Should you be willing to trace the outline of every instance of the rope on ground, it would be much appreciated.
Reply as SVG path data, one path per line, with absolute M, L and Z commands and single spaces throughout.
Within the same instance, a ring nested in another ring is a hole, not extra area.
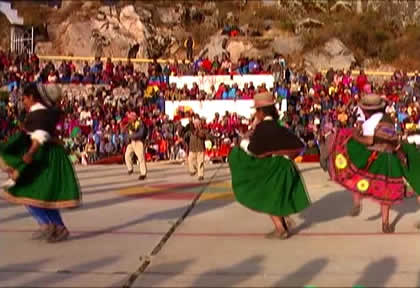
M 132 274 L 130 276 L 126 283 L 123 286 L 123 288 L 130 288 L 140 275 L 147 269 L 151 262 L 150 258 L 157 255 L 161 250 L 165 244 L 194 208 L 199 199 L 209 186 L 220 170 L 224 164 L 220 164 L 214 173 L 208 181 L 196 195 L 193 200 L 185 211 L 182 215 L 171 227 L 165 234 L 159 242 L 155 247 L 150 254 L 150 257 L 142 257 L 140 260 L 143 261 L 140 267 Z

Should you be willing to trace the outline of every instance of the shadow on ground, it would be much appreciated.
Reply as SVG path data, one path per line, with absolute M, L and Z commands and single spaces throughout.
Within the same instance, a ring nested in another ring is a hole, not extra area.
M 150 287 L 154 287 L 158 286 L 162 282 L 167 281 L 185 272 L 185 270 L 196 261 L 192 259 L 188 259 L 190 260 L 185 260 L 174 262 L 165 263 L 157 265 L 151 264 L 148 269 L 139 276 L 132 286 L 133 287 L 144 286 Z M 122 286 L 120 282 L 112 284 L 112 287 L 120 287 Z M 146 280 L 143 286 L 142 281 Z M 136 285 L 137 282 L 141 285 Z M 147 271 L 150 269 L 152 271 Z
M 340 190 L 328 194 L 312 204 L 311 206 L 300 213 L 299 217 L 305 221 L 295 229 L 297 233 L 308 228 L 315 224 L 331 221 L 340 218 L 347 216 L 349 211 L 350 211 L 352 198 L 350 193 L 344 190 Z M 346 210 L 346 203 L 348 203 L 348 207 Z
M 196 287 L 200 286 L 208 287 L 209 285 L 213 286 L 226 287 L 232 287 L 241 283 L 249 279 L 258 274 L 262 271 L 262 262 L 265 256 L 259 255 L 258 256 L 254 256 L 244 260 L 230 267 L 224 268 L 219 268 L 206 272 L 202 274 L 196 279 L 192 285 L 192 287 Z
M 69 267 L 64 271 L 58 271 L 55 273 L 47 273 L 43 276 L 26 283 L 19 284 L 20 287 L 46 287 L 53 284 L 56 285 L 61 282 L 73 278 L 77 274 L 82 273 L 84 274 L 89 273 L 100 268 L 106 267 L 110 265 L 120 258 L 116 256 L 108 256 L 97 260 L 84 263 L 76 265 Z
M 273 287 L 302 287 L 307 284 L 318 274 L 323 270 L 324 270 L 328 263 L 328 260 L 325 258 L 321 258 L 319 259 L 315 259 L 305 264 L 297 270 L 291 274 L 287 275 L 282 279 L 274 284 Z
M 189 207 L 188 205 L 182 207 L 151 213 L 141 217 L 116 225 L 111 226 L 104 229 L 83 233 L 73 237 L 68 240 L 78 240 L 95 237 L 103 234 L 112 232 L 117 230 L 121 230 L 127 228 L 131 226 L 136 225 L 150 221 L 163 220 L 169 221 L 170 220 L 176 220 L 184 214 Z M 196 206 L 192 211 L 192 213 L 188 216 L 190 217 L 204 213 L 211 210 L 217 209 L 221 209 L 226 206 L 233 202 L 231 201 L 208 201 Z
M 370 263 L 364 271 L 360 278 L 355 281 L 355 285 L 369 287 L 384 287 L 388 281 L 396 271 L 397 265 L 397 261 L 392 257 L 386 257 L 381 260 Z
M 40 271 L 42 266 L 47 263 L 51 261 L 51 259 L 39 259 L 41 260 L 36 260 L 29 262 L 22 263 L 16 264 L 10 264 L 0 267 L 0 282 L 5 282 L 3 281 L 9 280 L 16 277 L 20 277 L 21 274 L 27 272 L 33 272 Z

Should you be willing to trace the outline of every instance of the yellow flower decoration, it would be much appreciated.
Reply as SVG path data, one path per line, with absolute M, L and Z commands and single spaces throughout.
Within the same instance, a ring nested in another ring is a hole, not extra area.
M 335 166 L 339 169 L 344 169 L 346 168 L 348 164 L 347 160 L 343 154 L 338 154 L 335 159 Z
M 358 181 L 357 185 L 357 189 L 361 192 L 366 192 L 368 189 L 370 185 L 368 180 L 364 179 L 363 179 L 359 181 Z

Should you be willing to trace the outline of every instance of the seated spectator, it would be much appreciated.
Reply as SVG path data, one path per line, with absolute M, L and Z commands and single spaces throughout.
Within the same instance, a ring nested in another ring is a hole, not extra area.
M 211 85 L 210 90 L 210 92 L 206 94 L 206 99 L 209 100 L 214 100 L 216 96 L 216 92 L 215 87 L 214 85 Z
M 221 63 L 219 61 L 218 56 L 215 56 L 212 63 L 212 70 L 211 74 L 215 75 L 220 73 L 219 72 L 219 71 L 221 67 Z
M 241 99 L 246 100 L 253 99 L 253 93 L 249 90 L 248 85 L 249 84 L 245 83 L 243 90 L 241 94 Z
M 269 92 L 267 88 L 266 89 L 266 85 L 267 84 L 263 83 L 258 87 L 258 92 L 256 93 L 262 93 Z
M 105 63 L 105 68 L 104 72 L 107 77 L 112 77 L 114 73 L 114 65 L 111 60 L 111 58 L 107 58 L 106 65 Z
M 133 75 L 134 71 L 134 66 L 130 59 L 129 58 L 126 65 L 125 66 L 125 70 L 124 68 L 125 73 L 129 75 Z
M 225 85 L 224 88 L 223 94 L 222 95 L 222 99 L 224 100 L 229 99 L 229 93 L 231 89 L 229 85 Z
M 86 61 L 84 62 L 83 71 L 83 76 L 86 77 L 89 72 L 90 74 L 91 68 L 89 65 L 88 61 Z
M 56 71 L 54 70 L 50 70 L 47 80 L 48 83 L 58 83 L 59 79 L 59 78 Z

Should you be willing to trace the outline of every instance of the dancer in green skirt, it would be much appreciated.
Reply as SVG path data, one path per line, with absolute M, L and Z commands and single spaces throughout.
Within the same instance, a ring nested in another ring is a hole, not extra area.
M 348 129 L 342 129 L 335 135 L 330 148 L 329 171 L 331 178 L 349 190 L 353 192 L 353 207 L 350 213 L 352 217 L 360 215 L 362 198 L 367 197 L 374 199 L 380 204 L 382 216 L 382 232 L 391 234 L 395 229 L 389 224 L 389 212 L 391 205 L 404 199 L 407 195 L 407 187 L 404 178 L 416 192 L 420 194 L 420 154 L 416 149 L 415 145 L 401 142 L 396 132 L 393 120 L 385 113 L 386 101 L 378 95 L 371 94 L 363 97 L 359 105 L 366 117 L 365 121 L 360 128 Z
M 8 173 L 10 179 L 0 196 L 13 203 L 25 205 L 30 213 L 38 222 L 40 229 L 33 234 L 33 239 L 44 239 L 50 242 L 56 242 L 64 240 L 69 236 L 69 232 L 63 222 L 58 209 L 78 206 L 80 201 L 80 189 L 72 166 L 62 146 L 54 136 L 60 114 L 54 103 L 61 97 L 61 91 L 58 86 L 52 85 L 44 86 L 40 84 L 28 84 L 23 91 L 23 104 L 27 112 L 22 131 L 10 137 L 7 142 L 0 145 L 0 167 Z
M 304 148 L 303 143 L 294 135 L 278 123 L 278 113 L 272 95 L 268 93 L 259 93 L 254 96 L 257 124 L 249 139 L 243 139 L 240 146 L 233 149 L 229 156 L 229 162 L 231 173 L 233 190 L 237 201 L 246 207 L 255 211 L 264 213 L 269 215 L 275 227 L 274 231 L 266 235 L 269 238 L 275 238 L 284 239 L 288 238 L 293 221 L 288 216 L 301 211 L 310 205 L 310 201 L 306 192 L 302 177 L 295 165 L 290 159 L 294 159 Z

